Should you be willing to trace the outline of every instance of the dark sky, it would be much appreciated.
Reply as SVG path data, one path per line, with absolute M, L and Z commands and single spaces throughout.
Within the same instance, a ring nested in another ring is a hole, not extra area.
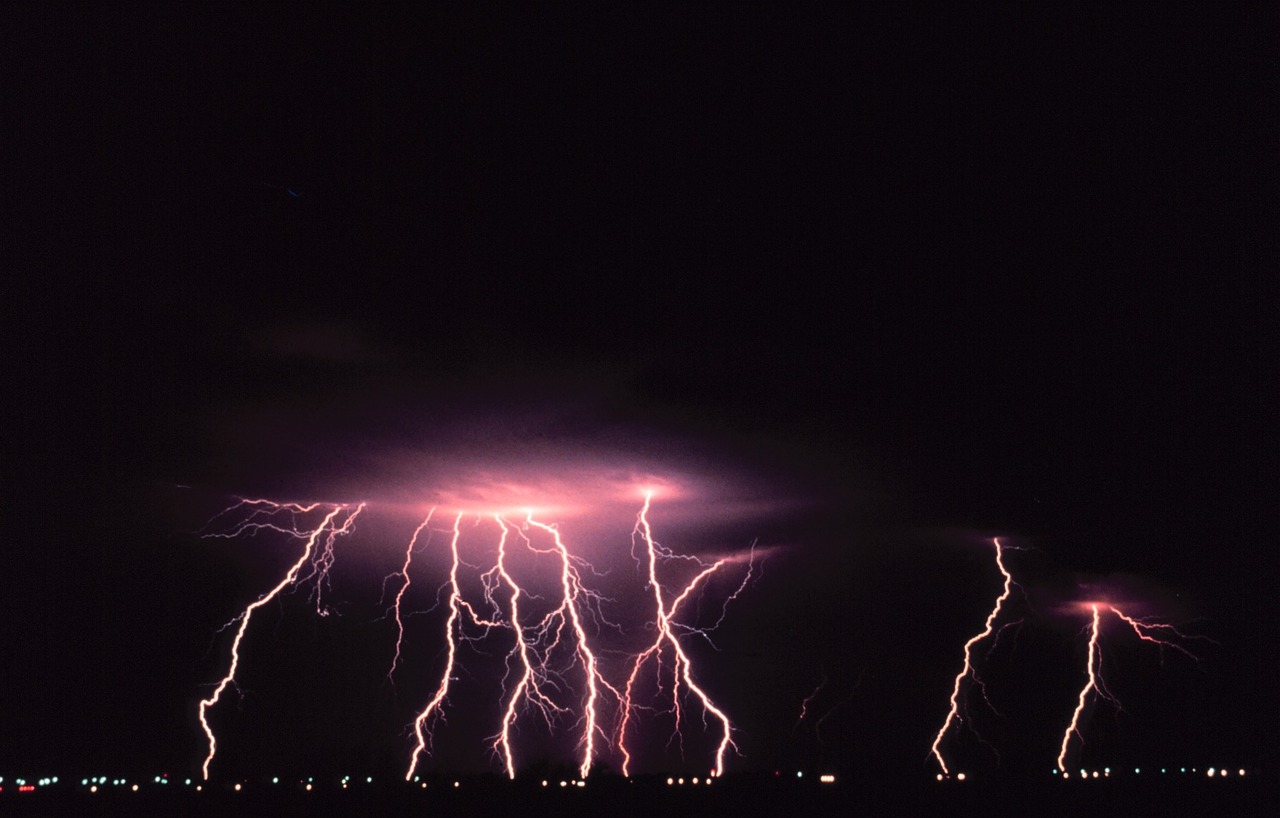
M 7 12 L 4 217 L 5 472 L 0 771 L 193 770 L 204 754 L 193 707 L 227 662 L 215 630 L 280 576 L 288 545 L 201 540 L 198 529 L 237 495 L 353 502 L 434 489 L 466 457 L 598 454 L 619 467 L 715 474 L 757 512 L 711 526 L 718 541 L 776 546 L 699 665 L 742 727 L 739 769 L 821 764 L 922 776 L 961 651 L 999 590 L 989 537 L 1027 547 L 1008 560 L 1028 591 L 1011 603 L 1024 625 L 989 658 L 984 676 L 999 717 L 970 698 L 975 724 L 1011 770 L 1048 771 L 1081 678 L 1083 620 L 1054 613 L 1091 583 L 1205 637 L 1198 665 L 1114 632 L 1104 660 L 1125 713 L 1098 707 L 1088 760 L 1275 766 L 1278 710 L 1267 696 L 1278 668 L 1270 554 L 1277 534 L 1275 360 L 1276 69 L 1270 17 L 1203 13 L 1184 5 L 1006 11 L 869 9 L 815 1 L 772 10 L 696 4 L 665 12 L 634 4 L 498 12 L 337 3 L 286 16 L 239 4 L 185 5 L 163 16 L 113 10 Z M 269 611 L 251 635 L 265 643 L 226 750 L 228 771 L 346 766 L 398 771 L 408 746 L 400 731 L 429 685 L 380 685 L 391 637 L 375 594 L 412 525 L 384 513 L 339 553 L 340 621 L 309 616 L 300 595 Z M 948 745 L 963 767 L 993 769 L 996 755 L 970 734 Z M 801 701 L 825 675 L 821 733 L 795 721 Z M 417 646 L 424 679 L 439 648 L 424 628 Z M 439 766 L 485 764 L 470 747 Z

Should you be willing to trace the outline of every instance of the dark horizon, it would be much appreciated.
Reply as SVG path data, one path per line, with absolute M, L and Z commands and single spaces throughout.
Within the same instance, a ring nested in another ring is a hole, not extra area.
M 242 698 L 218 713 L 228 737 L 219 776 L 401 770 L 410 745 L 402 730 L 439 676 L 438 610 L 415 621 L 411 677 L 381 684 L 394 637 L 376 598 L 423 508 L 518 485 L 555 503 L 567 492 L 653 478 L 692 488 L 652 510 L 655 534 L 676 553 L 735 554 L 758 542 L 761 572 L 729 608 L 714 645 L 691 639 L 700 677 L 741 727 L 734 771 L 811 770 L 929 782 L 936 771 L 929 754 L 962 654 L 1002 587 L 990 540 L 1000 536 L 1023 594 L 1011 597 L 1007 631 L 981 670 L 994 711 L 970 690 L 971 733 L 948 740 L 957 767 L 988 778 L 1048 776 L 1082 678 L 1087 623 L 1069 608 L 1098 592 L 1185 629 L 1198 662 L 1108 625 L 1102 659 L 1122 711 L 1096 701 L 1077 756 L 1086 765 L 1276 768 L 1274 583 L 1263 556 L 1277 535 L 1274 246 L 1276 79 L 1265 20 L 1199 10 L 860 11 L 818 2 L 801 9 L 692 8 L 481 12 L 346 6 L 287 20 L 244 7 L 184 7 L 181 12 L 13 13 L 11 161 L 21 168 L 6 195 L 13 275 L 5 287 L 9 517 L 1 559 L 11 587 L 0 634 L 9 662 L 0 687 L 0 775 L 190 774 L 205 755 L 195 707 L 228 664 L 224 624 L 275 583 L 296 554 L 286 542 L 203 539 L 207 522 L 238 497 L 371 505 L 335 555 L 334 616 L 316 617 L 302 588 L 255 621 Z M 484 772 L 486 658 L 479 655 L 434 772 Z M 630 574 L 628 515 L 593 494 L 579 510 L 546 520 L 601 546 L 613 583 Z M 821 733 L 796 716 L 820 680 Z M 558 737 L 528 764 L 572 762 Z M 435 588 L 448 573 L 426 560 L 414 582 Z M 706 617 L 733 588 L 726 579 L 695 613 Z M 680 765 L 658 752 L 651 773 Z

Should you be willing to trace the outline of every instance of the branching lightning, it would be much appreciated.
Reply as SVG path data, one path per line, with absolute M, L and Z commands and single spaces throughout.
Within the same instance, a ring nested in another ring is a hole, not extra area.
M 1100 616 L 1098 604 L 1093 603 L 1089 606 L 1091 610 L 1091 620 L 1086 669 L 1087 680 L 1085 686 L 1079 691 L 1077 703 L 1068 726 L 1064 732 L 1057 760 L 1058 768 L 1066 775 L 1065 761 L 1071 735 L 1079 736 L 1079 721 L 1088 700 L 1090 692 L 1097 690 L 1108 700 L 1115 701 L 1106 689 L 1099 674 L 1100 658 L 1098 644 L 1100 629 Z
M 1181 638 L 1193 638 L 1183 634 L 1171 625 L 1151 622 L 1129 616 L 1113 605 L 1091 601 L 1087 605 L 1091 614 L 1086 669 L 1086 682 L 1080 691 L 1069 724 L 1063 734 L 1057 759 L 1058 770 L 1067 777 L 1066 759 L 1072 735 L 1083 741 L 1080 729 L 1080 722 L 1091 693 L 1096 693 L 1119 708 L 1119 701 L 1107 688 L 1101 672 L 1101 654 L 1100 650 L 1101 616 L 1103 607 L 1126 623 L 1141 640 L 1158 645 L 1163 653 L 1164 648 L 1174 649 L 1197 661 L 1197 657 L 1181 645 L 1153 636 L 1152 632 L 1169 632 Z
M 208 781 L 210 767 L 217 750 L 216 738 L 207 718 L 208 711 L 217 704 L 226 688 L 234 683 L 240 660 L 239 650 L 253 613 L 276 597 L 288 587 L 299 581 L 299 574 L 309 562 L 311 569 L 303 580 L 314 579 L 316 591 L 312 593 L 319 613 L 326 615 L 327 611 L 321 606 L 318 587 L 324 582 L 333 563 L 333 547 L 337 537 L 350 531 L 364 504 L 353 507 L 341 504 L 332 506 L 318 526 L 308 532 L 297 528 L 297 517 L 316 510 L 321 504 L 276 503 L 265 500 L 243 500 L 224 511 L 219 517 L 238 509 L 249 509 L 248 516 L 228 533 L 207 535 L 217 537 L 232 537 L 264 530 L 274 531 L 305 541 L 303 551 L 276 586 L 249 605 L 232 623 L 239 621 L 231 647 L 229 669 L 209 697 L 200 701 L 198 716 L 209 745 L 208 753 L 202 765 L 202 776 Z M 280 522 L 280 518 L 288 518 L 288 524 Z
M 936 759 L 944 775 L 951 775 L 940 749 L 940 744 L 953 722 L 962 721 L 959 712 L 960 695 L 964 679 L 970 676 L 980 687 L 982 683 L 973 667 L 972 660 L 972 651 L 976 645 L 990 637 L 994 631 L 994 625 L 1015 584 L 1003 561 L 1004 548 L 997 537 L 993 541 L 996 558 L 996 564 L 1004 579 L 1002 592 L 997 598 L 985 621 L 983 629 L 965 642 L 963 653 L 964 658 L 962 668 L 955 678 L 950 699 L 950 709 L 932 744 L 931 753 Z
M 695 681 L 692 674 L 692 664 L 676 633 L 682 627 L 672 619 L 678 609 L 700 583 L 724 565 L 723 558 L 710 564 L 699 563 L 701 569 L 669 603 L 664 601 L 663 588 L 657 576 L 658 558 L 672 555 L 654 540 L 647 516 L 653 496 L 649 493 L 638 516 L 635 531 L 644 543 L 647 560 L 648 586 L 654 596 L 656 634 L 652 643 L 635 657 L 623 692 L 621 718 L 618 730 L 618 743 L 623 756 L 622 774 L 628 775 L 632 757 L 626 743 L 627 731 L 636 705 L 633 698 L 636 681 L 641 669 L 651 658 L 655 661 L 660 677 L 663 669 L 663 646 L 669 646 L 673 657 L 671 672 L 671 711 L 675 719 L 675 736 L 679 736 L 682 717 L 680 682 L 701 702 L 704 714 L 711 713 L 721 724 L 721 738 L 716 749 L 713 775 L 719 776 L 723 774 L 725 753 L 729 747 L 736 747 L 732 740 L 732 725 L 726 714 L 714 704 L 708 695 Z M 750 568 L 740 587 L 726 600 L 726 605 L 741 592 L 750 578 Z
M 491 624 L 478 618 L 474 610 L 462 597 L 458 581 L 459 557 L 458 544 L 461 534 L 462 513 L 455 517 L 452 530 L 451 547 L 452 560 L 448 585 L 450 592 L 448 599 L 449 614 L 445 628 L 447 659 L 436 692 L 426 706 L 419 714 L 413 724 L 417 744 L 412 752 L 405 780 L 411 780 L 420 758 L 430 742 L 431 732 L 427 724 L 431 718 L 443 718 L 442 704 L 447 697 L 457 654 L 457 640 L 462 637 L 459 620 L 463 609 L 467 610 L 470 618 L 478 624 Z
M 497 571 L 510 592 L 511 625 L 516 637 L 516 644 L 507 657 L 508 679 L 511 672 L 511 661 L 518 660 L 521 676 L 510 693 L 498 736 L 493 739 L 491 746 L 494 751 L 500 753 L 509 778 L 515 778 L 516 770 L 511 734 L 514 728 L 521 702 L 529 702 L 542 716 L 547 726 L 551 729 L 555 714 L 567 712 L 542 689 L 547 677 L 545 663 L 536 662 L 520 616 L 519 600 L 523 592 L 507 570 L 505 545 L 511 528 L 500 516 L 494 517 L 501 529 L 498 553 Z
M 647 665 L 656 667 L 659 696 L 670 695 L 675 727 L 668 741 L 681 740 L 686 696 L 699 704 L 704 722 L 713 721 L 720 737 L 714 754 L 714 775 L 723 773 L 727 749 L 734 748 L 732 722 L 695 679 L 691 659 L 680 639 L 693 635 L 705 638 L 725 619 L 728 603 L 740 595 L 753 575 L 754 545 L 742 583 L 726 599 L 715 626 L 695 628 L 676 619 L 683 605 L 735 557 L 708 561 L 668 550 L 654 541 L 648 519 L 653 494 L 647 492 L 632 532 L 631 555 L 647 567 L 646 592 L 652 592 L 654 640 L 628 660 L 624 685 L 607 680 L 595 642 L 605 629 L 625 632 L 605 616 L 609 599 L 583 582 L 588 573 L 600 577 L 590 563 L 572 551 L 558 526 L 540 521 L 530 509 L 515 517 L 502 512 L 455 511 L 448 529 L 449 573 L 436 598 L 445 604 L 443 667 L 426 702 L 412 720 L 413 745 L 404 778 L 411 781 L 433 749 L 433 731 L 445 722 L 453 682 L 457 679 L 462 643 L 478 643 L 491 635 L 510 634 L 501 689 L 499 730 L 487 743 L 509 778 L 517 775 L 516 729 L 523 714 L 536 714 L 550 734 L 568 728 L 574 736 L 578 773 L 585 778 L 603 754 L 620 754 L 624 773 L 630 774 L 636 710 L 656 710 L 637 701 L 637 679 Z M 237 624 L 229 669 L 208 699 L 200 702 L 199 717 L 210 746 L 202 769 L 206 780 L 218 745 L 206 714 L 235 682 L 242 642 L 254 612 L 292 586 L 311 582 L 311 599 L 320 615 L 329 614 L 321 599 L 334 563 L 336 537 L 350 532 L 364 506 L 278 503 L 265 500 L 242 500 L 213 519 L 240 512 L 244 518 L 225 532 L 206 535 L 229 538 L 270 531 L 303 541 L 303 551 L 278 583 L 227 625 Z M 386 676 L 390 682 L 402 670 L 408 636 L 405 618 L 416 554 L 432 547 L 433 535 L 447 532 L 432 527 L 437 509 L 432 508 L 411 532 L 397 570 L 384 577 L 384 600 L 391 580 L 399 580 L 388 611 L 395 625 L 394 649 Z M 471 526 L 494 531 L 492 562 L 481 558 L 480 591 L 469 598 L 459 575 L 463 566 L 463 529 Z M 556 566 L 553 589 L 541 585 L 535 594 L 522 584 L 511 564 L 518 553 Z M 660 564 L 677 560 L 696 568 L 696 573 L 674 593 L 659 580 Z M 323 511 L 324 518 L 314 528 L 299 521 Z
M 554 630 L 555 637 L 547 653 L 559 643 L 566 620 L 572 626 L 575 654 L 586 675 L 588 691 L 583 707 L 583 732 L 580 744 L 582 755 L 579 771 L 584 778 L 588 775 L 593 761 L 598 719 L 597 704 L 602 686 L 619 699 L 619 692 L 604 680 L 599 670 L 595 653 L 591 650 L 583 621 L 582 605 L 584 601 L 598 600 L 597 596 L 583 587 L 575 558 L 570 555 L 555 527 L 534 521 L 531 514 L 525 518 L 528 525 L 541 529 L 551 535 L 554 545 L 554 552 L 559 556 L 561 563 L 560 581 L 563 594 L 561 605 L 545 617 L 539 628 L 545 633 Z

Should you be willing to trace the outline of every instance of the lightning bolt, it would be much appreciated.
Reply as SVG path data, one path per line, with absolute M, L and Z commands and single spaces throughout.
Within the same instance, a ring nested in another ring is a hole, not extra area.
M 457 639 L 460 635 L 459 618 L 464 607 L 474 615 L 470 606 L 463 601 L 458 579 L 458 572 L 460 561 L 458 544 L 461 534 L 462 513 L 455 517 L 452 530 L 451 545 L 452 560 L 448 585 L 450 592 L 448 600 L 449 614 L 445 628 L 447 659 L 435 694 L 416 718 L 413 725 L 417 743 L 412 753 L 410 763 L 405 776 L 406 781 L 411 781 L 420 758 L 430 741 L 431 731 L 427 724 L 433 715 L 442 719 L 441 706 L 447 696 L 457 654 Z
M 627 731 L 635 705 L 633 699 L 635 684 L 642 667 L 651 659 L 655 660 L 660 676 L 663 668 L 662 656 L 664 644 L 670 647 L 674 662 L 671 673 L 672 709 L 675 719 L 675 736 L 679 736 L 682 717 L 680 682 L 700 701 L 704 713 L 710 713 L 721 724 L 721 738 L 716 748 L 713 775 L 717 777 L 723 774 L 725 753 L 730 746 L 737 749 L 731 737 L 733 727 L 727 715 L 713 703 L 709 696 L 695 681 L 692 674 L 692 663 L 675 632 L 678 626 L 673 617 L 681 605 L 701 582 L 721 568 L 726 562 L 723 558 L 710 564 L 701 564 L 702 568 L 668 604 L 663 600 L 663 588 L 657 576 L 658 558 L 673 556 L 653 539 L 651 527 L 647 517 L 652 498 L 650 491 L 639 514 L 634 531 L 643 541 L 647 558 L 648 588 L 652 590 L 654 599 L 656 635 L 652 643 L 635 657 L 622 697 L 621 716 L 618 732 L 618 745 L 623 755 L 622 773 L 628 775 L 632 757 L 626 742 Z M 737 597 L 750 578 L 750 569 L 747 577 L 726 603 Z
M 319 508 L 320 504 L 275 503 L 267 500 L 243 500 L 218 515 L 214 519 L 240 508 L 249 509 L 249 515 L 228 533 L 206 535 L 217 537 L 230 537 L 266 530 L 282 533 L 305 541 L 303 551 L 276 586 L 249 605 L 232 622 L 239 622 L 232 644 L 230 666 L 209 697 L 200 701 L 198 715 L 203 730 L 208 740 L 208 753 L 202 765 L 203 779 L 208 780 L 210 766 L 216 754 L 217 740 L 207 718 L 209 710 L 215 706 L 228 686 L 233 685 L 240 660 L 239 650 L 254 612 L 275 598 L 288 587 L 299 581 L 299 574 L 309 562 L 311 570 L 302 581 L 315 578 L 317 587 L 325 579 L 333 561 L 333 546 L 337 536 L 348 533 L 364 506 L 363 502 L 354 508 L 343 504 L 334 505 L 326 514 L 319 526 L 307 532 L 297 528 L 297 517 Z M 318 592 L 314 592 L 318 613 L 327 614 L 320 604 Z M 282 515 L 290 518 L 288 525 L 277 521 Z M 327 532 L 317 554 L 317 541 Z M 346 515 L 340 526 L 336 521 L 344 511 Z
M 1010 573 L 1006 568 L 1003 561 L 1003 548 L 998 538 L 994 538 L 993 542 L 995 550 L 997 566 L 1004 579 L 1002 592 L 997 598 L 985 621 L 983 629 L 965 642 L 963 653 L 964 659 L 962 668 L 955 678 L 950 699 L 950 709 L 932 744 L 931 752 L 940 766 L 943 775 L 950 776 L 950 771 L 940 751 L 940 745 L 952 723 L 962 720 L 959 715 L 959 698 L 963 682 L 966 677 L 971 677 L 980 685 L 982 684 L 972 665 L 972 651 L 975 646 L 992 635 L 995 623 L 1001 612 L 1002 607 L 1011 594 L 1011 590 L 1015 583 Z
M 1058 769 L 1067 777 L 1066 759 L 1071 737 L 1075 736 L 1083 741 L 1080 731 L 1080 721 L 1090 693 L 1095 691 L 1119 709 L 1119 701 L 1109 691 L 1101 674 L 1100 634 L 1102 607 L 1106 609 L 1128 625 L 1138 638 L 1146 642 L 1156 644 L 1163 651 L 1167 648 L 1176 650 L 1196 661 L 1200 660 L 1182 645 L 1156 637 L 1153 633 L 1171 633 L 1182 639 L 1197 638 L 1182 633 L 1170 624 L 1156 623 L 1129 616 L 1113 605 L 1092 602 L 1087 604 L 1091 612 L 1090 635 L 1086 668 L 1087 682 L 1078 695 L 1077 703 L 1068 726 L 1064 732 L 1057 759 Z
M 828 681 L 828 676 L 824 673 L 816 687 L 803 699 L 801 705 L 795 728 L 793 728 L 793 732 L 805 720 L 807 713 L 809 707 L 826 685 Z
M 393 681 L 394 674 L 401 657 L 401 650 L 404 634 L 404 626 L 401 613 L 401 604 L 411 582 L 409 570 L 417 540 L 423 530 L 427 528 L 436 509 L 432 510 L 414 532 L 406 548 L 404 562 L 400 571 L 389 575 L 387 579 L 397 575 L 402 577 L 403 581 L 394 599 L 393 608 L 395 621 L 397 628 L 397 635 L 393 659 L 387 674 L 388 681 Z
M 520 676 L 508 699 L 499 734 L 492 740 L 491 749 L 501 754 L 509 778 L 514 779 L 516 772 L 511 736 L 518 714 L 518 707 L 522 701 L 530 702 L 541 714 L 549 729 L 553 726 L 554 716 L 568 710 L 556 704 L 541 688 L 546 678 L 545 664 L 535 661 L 531 644 L 521 623 L 519 602 L 523 591 L 507 570 L 505 545 L 512 526 L 495 514 L 495 519 L 501 530 L 496 569 L 502 581 L 510 590 L 509 602 L 511 614 L 511 625 L 516 637 L 516 644 L 506 658 L 509 678 L 511 661 L 519 659 Z M 527 537 L 522 536 L 528 546 Z
M 1093 602 L 1090 606 L 1092 614 L 1086 668 L 1087 682 L 1078 695 L 1078 699 L 1069 724 L 1064 732 L 1057 761 L 1058 765 L 1064 776 L 1068 775 L 1065 762 L 1070 739 L 1073 734 L 1080 738 L 1079 721 L 1091 691 L 1098 690 L 1107 698 L 1112 698 L 1101 683 L 1099 673 L 1100 658 L 1098 647 L 1100 628 L 1099 606 Z
M 587 634 L 583 623 L 580 603 L 583 598 L 595 599 L 594 595 L 584 589 L 574 560 L 563 543 L 559 532 L 555 527 L 535 521 L 530 513 L 526 518 L 526 523 L 551 535 L 554 552 L 559 556 L 561 563 L 560 579 L 563 596 L 560 606 L 545 617 L 540 628 L 545 632 L 550 628 L 553 620 L 558 620 L 555 639 L 544 655 L 548 655 L 559 641 L 566 618 L 572 627 L 576 659 L 582 666 L 586 675 L 588 690 L 583 712 L 582 759 L 579 769 L 581 777 L 587 777 L 594 757 L 598 718 L 596 706 L 602 686 L 619 699 L 622 695 L 604 680 L 599 670 L 596 657 L 589 645 Z
M 540 521 L 530 509 L 520 517 L 455 511 L 449 528 L 433 528 L 437 510 L 433 508 L 411 533 L 398 569 L 383 578 L 383 600 L 393 579 L 399 580 L 388 611 L 395 623 L 395 645 L 386 677 L 391 682 L 403 661 L 406 631 L 403 607 L 410 587 L 415 554 L 430 545 L 433 534 L 448 532 L 450 569 L 436 596 L 449 608 L 444 627 L 444 661 L 434 691 L 412 720 L 413 745 L 404 778 L 411 781 L 432 749 L 434 728 L 445 721 L 450 694 L 458 671 L 460 643 L 484 641 L 495 630 L 512 635 L 501 683 L 501 727 L 487 742 L 510 779 L 517 774 L 517 748 L 513 735 L 523 714 L 536 714 L 553 734 L 572 716 L 579 775 L 585 778 L 603 754 L 618 749 L 630 774 L 633 711 L 641 706 L 633 701 L 637 679 L 645 666 L 656 665 L 661 695 L 670 684 L 675 725 L 670 740 L 682 739 L 683 708 L 690 697 L 700 703 L 704 726 L 712 719 L 720 726 L 713 775 L 723 773 L 725 754 L 733 745 L 733 724 L 697 682 L 681 637 L 695 635 L 705 638 L 726 618 L 729 604 L 744 590 L 753 576 L 755 548 L 753 543 L 742 584 L 725 599 L 715 626 L 699 627 L 683 624 L 677 618 L 686 602 L 734 557 L 708 561 L 670 551 L 653 540 L 648 518 L 652 495 L 647 493 L 633 529 L 631 552 L 638 562 L 638 539 L 643 541 L 655 612 L 656 637 L 646 649 L 626 660 L 631 662 L 625 692 L 605 678 L 596 641 L 603 629 L 623 630 L 605 617 L 607 599 L 584 583 L 584 571 L 599 575 L 588 562 L 573 552 L 557 526 Z M 224 627 L 235 626 L 229 671 L 199 708 L 199 718 L 210 748 L 202 769 L 206 780 L 218 745 L 207 715 L 237 678 L 242 640 L 256 611 L 292 587 L 312 582 L 311 598 L 321 616 L 329 613 L 320 596 L 334 562 L 337 536 L 349 533 L 365 505 L 276 503 L 268 500 L 240 500 L 206 524 L 237 513 L 240 519 L 227 530 L 204 536 L 229 538 L 270 532 L 302 541 L 302 551 L 279 582 Z M 482 570 L 463 560 L 463 530 L 472 523 L 479 528 L 495 527 L 496 558 L 478 577 L 482 591 L 467 598 L 460 575 L 464 568 Z M 556 566 L 553 593 L 531 594 L 512 571 L 512 555 L 519 550 Z M 675 560 L 697 567 L 694 575 L 674 593 L 658 581 L 659 563 Z

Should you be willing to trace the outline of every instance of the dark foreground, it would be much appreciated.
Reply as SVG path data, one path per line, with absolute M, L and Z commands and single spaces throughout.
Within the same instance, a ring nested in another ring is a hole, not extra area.
M 995 816 L 1011 815 L 1064 816 L 1200 815 L 1215 817 L 1270 815 L 1277 804 L 1274 782 L 1255 776 L 1231 781 L 1200 779 L 1086 782 L 1061 780 L 927 783 L 918 781 L 896 786 L 870 781 L 842 781 L 832 784 L 753 778 L 722 778 L 709 786 L 667 785 L 665 780 L 595 780 L 583 788 L 557 782 L 516 784 L 486 780 L 432 782 L 426 789 L 397 785 L 305 788 L 297 785 L 248 785 L 238 792 L 226 786 L 209 786 L 199 793 L 192 788 L 114 788 L 92 793 L 78 786 L 19 794 L 7 788 L 0 796 L 0 815 L 69 815 L 318 816 L 538 816 L 543 815 L 666 818 L 670 816 L 781 815 L 785 816 L 868 815 Z

